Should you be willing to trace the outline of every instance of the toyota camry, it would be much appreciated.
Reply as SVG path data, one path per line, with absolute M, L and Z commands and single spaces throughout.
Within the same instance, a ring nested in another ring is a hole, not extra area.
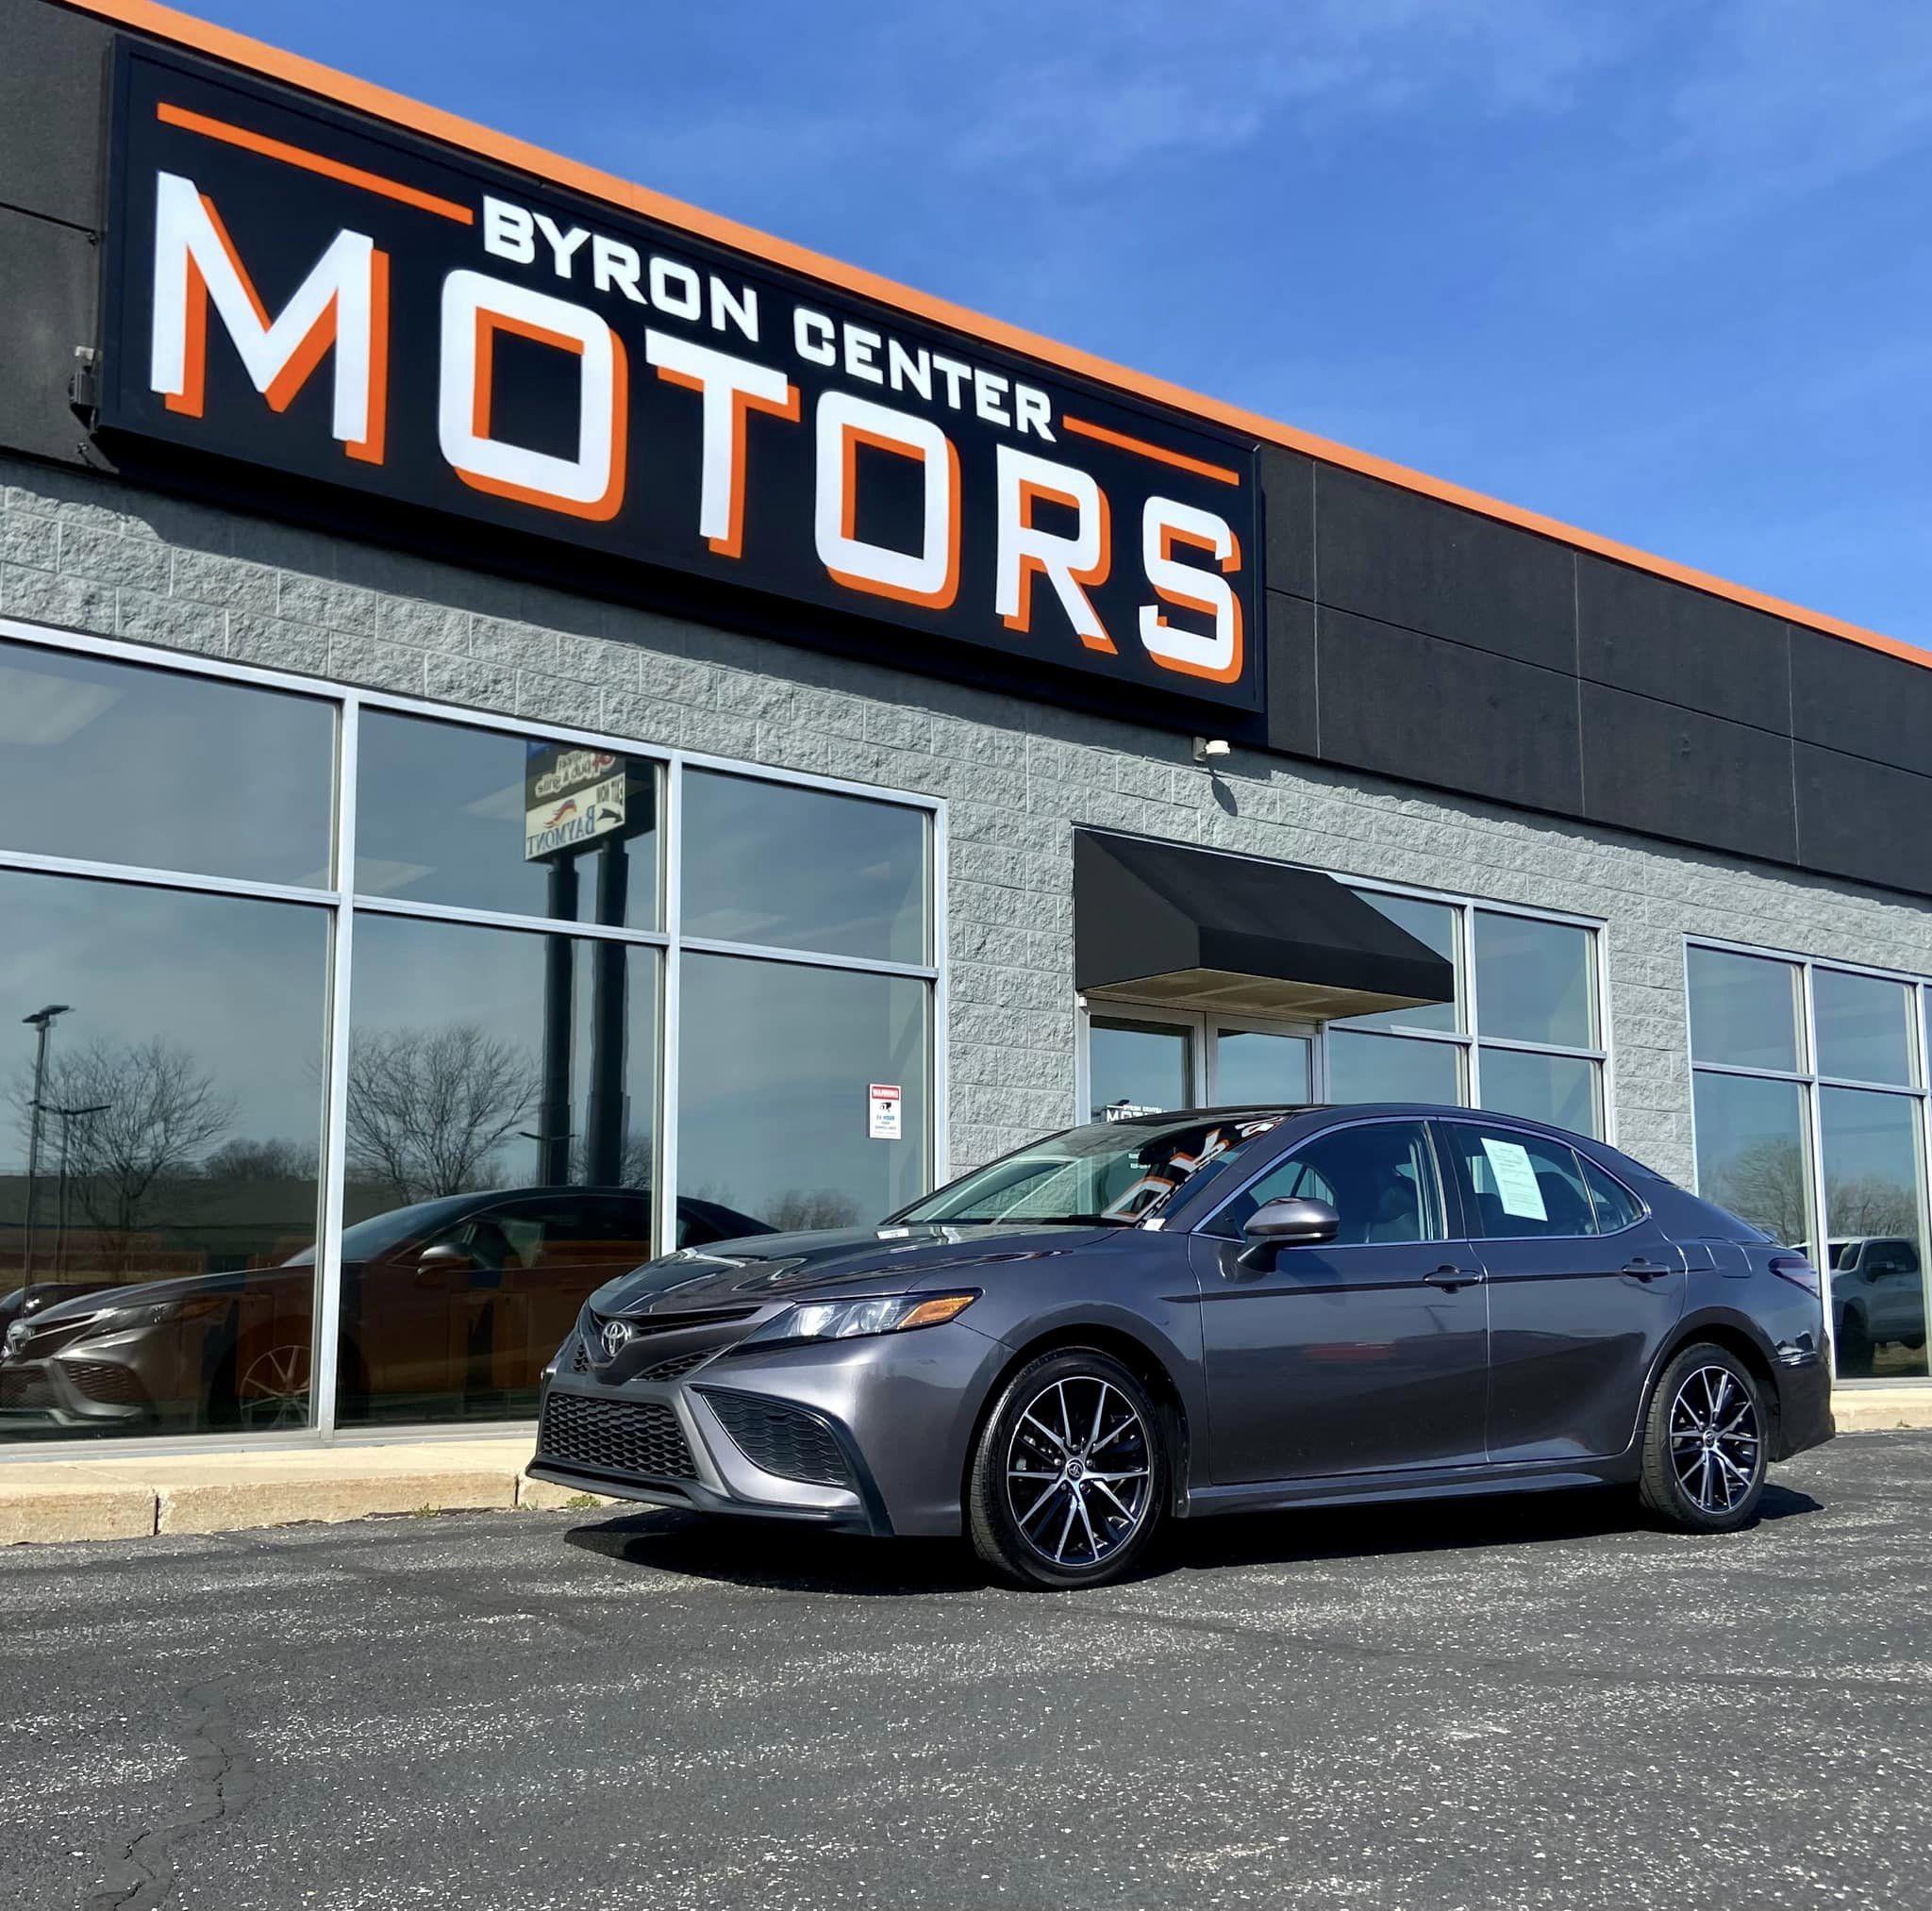
M 1832 1437 L 1821 1283 L 1811 1255 L 1688 1193 L 1605 1143 L 1529 1122 L 1455 1108 L 1388 1106 L 1238 1108 L 1076 1126 L 979 1169 L 873 1227 L 714 1243 L 655 1260 L 596 1290 L 543 1379 L 536 1475 L 645 1503 L 880 1535 L 967 1535 L 991 1570 L 1023 1587 L 1099 1585 L 1133 1570 L 1164 1520 L 1265 1508 L 1591 1486 L 1633 1489 L 1652 1518 L 1695 1533 L 1733 1530 L 1755 1517 L 1770 1464 Z

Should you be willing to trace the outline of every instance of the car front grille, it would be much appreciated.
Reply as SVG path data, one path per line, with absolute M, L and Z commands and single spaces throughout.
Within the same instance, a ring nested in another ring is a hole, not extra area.
M 596 1398 L 553 1390 L 547 1397 L 539 1431 L 538 1458 L 591 1471 L 675 1480 L 691 1480 L 698 1477 L 691 1452 L 674 1410 L 661 1403 Z
M 711 1357 L 719 1349 L 708 1347 L 685 1353 L 660 1362 L 645 1370 L 636 1377 L 648 1382 L 664 1382 L 680 1377 Z
M 851 1487 L 852 1475 L 838 1443 L 828 1428 L 813 1415 L 785 1403 L 741 1393 L 706 1389 L 703 1395 L 735 1443 L 754 1465 L 781 1478 L 827 1487 Z
M 129 1370 L 114 1363 L 96 1361 L 69 1361 L 62 1363 L 64 1370 L 79 1391 L 92 1401 L 112 1404 L 141 1404 L 145 1397 L 137 1376 Z
M 56 1404 L 54 1390 L 46 1375 L 37 1371 L 0 1371 L 0 1408 L 25 1409 L 51 1407 Z
M 591 1364 L 589 1350 L 583 1338 L 579 1336 L 575 1342 L 569 1370 L 575 1374 L 581 1374 L 588 1371 Z

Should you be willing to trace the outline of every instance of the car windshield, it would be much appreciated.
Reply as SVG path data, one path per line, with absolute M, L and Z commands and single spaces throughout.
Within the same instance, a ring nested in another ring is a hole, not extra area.
M 1185 1181 L 1210 1165 L 1219 1170 L 1256 1137 L 1274 1127 L 1283 1117 L 1278 1111 L 1210 1118 L 1198 1115 L 1156 1124 L 1139 1121 L 1088 1124 L 1041 1139 L 965 1176 L 893 1217 L 895 1221 L 952 1223 L 1022 1221 L 1038 1224 L 1128 1224 L 1147 1217 Z
M 349 1261 L 365 1261 L 377 1257 L 418 1234 L 430 1231 L 487 1201 L 488 1195 L 474 1193 L 439 1198 L 378 1213 L 342 1231 L 341 1256 Z M 312 1263 L 315 1250 L 311 1244 L 284 1264 L 293 1266 Z

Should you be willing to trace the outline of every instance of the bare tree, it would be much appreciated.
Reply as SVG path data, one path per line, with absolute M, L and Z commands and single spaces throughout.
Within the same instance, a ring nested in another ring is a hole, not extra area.
M 318 1172 L 318 1151 L 291 1138 L 277 1138 L 259 1139 L 238 1138 L 225 1143 L 203 1160 L 202 1171 L 208 1179 L 239 1182 L 316 1179 Z
M 495 1152 L 529 1115 L 538 1101 L 539 1072 L 526 1052 L 491 1037 L 476 1023 L 455 1023 L 441 1027 L 358 1031 L 352 1037 L 347 1079 L 347 1147 L 351 1172 L 391 1191 L 400 1205 L 485 1188 L 498 1177 Z
M 160 1185 L 190 1173 L 197 1156 L 226 1131 L 234 1117 L 233 1102 L 217 1092 L 213 1078 L 185 1047 L 159 1037 L 133 1044 L 97 1037 L 76 1048 L 69 1048 L 49 1062 L 43 1094 L 43 1135 L 55 1120 L 45 1107 L 97 1108 L 97 1112 L 72 1121 L 68 1135 L 68 1171 L 82 1205 L 98 1226 L 125 1235 L 142 1226 Z M 10 1090 L 24 1131 L 32 1123 L 32 1079 L 25 1073 Z

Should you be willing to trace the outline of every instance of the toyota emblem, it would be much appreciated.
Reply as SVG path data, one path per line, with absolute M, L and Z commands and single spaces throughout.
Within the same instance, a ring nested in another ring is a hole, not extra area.
M 625 1321 L 614 1319 L 604 1323 L 601 1336 L 607 1358 L 614 1358 L 634 1337 L 636 1330 Z

